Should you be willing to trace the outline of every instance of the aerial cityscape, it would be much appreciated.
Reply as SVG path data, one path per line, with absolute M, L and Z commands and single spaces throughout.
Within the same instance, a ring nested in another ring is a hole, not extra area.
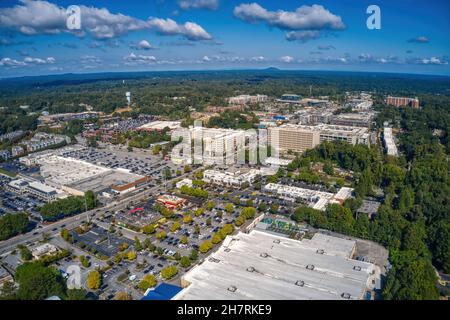
M 186 303 L 177 314 L 209 316 L 218 310 L 187 307 L 197 300 L 230 300 L 267 301 L 257 309 L 225 309 L 221 315 L 270 315 L 272 300 L 448 300 L 450 293 L 450 143 L 450 72 L 449 3 L 442 1 L 332 1 L 276 1 L 200 0 L 122 1 L 3 0 L 0 9 L 0 300 L 143 300 L 142 304 L 171 300 Z

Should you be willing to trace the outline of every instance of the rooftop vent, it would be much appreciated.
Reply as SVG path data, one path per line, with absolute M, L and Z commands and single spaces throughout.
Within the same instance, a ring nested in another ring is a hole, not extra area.
M 352 296 L 348 293 L 345 293 L 345 292 L 341 294 L 341 297 L 345 299 L 350 299 L 351 297 Z
M 323 254 L 326 252 L 322 249 L 319 249 L 315 252 L 319 254 Z
M 248 272 L 254 272 L 255 270 L 255 268 L 251 266 L 246 269 Z
M 295 284 L 296 285 L 302 287 L 303 287 L 305 283 L 303 283 L 305 282 L 301 280 L 297 280 Z
M 314 270 L 315 266 L 313 264 L 309 264 L 305 267 L 309 270 Z
M 359 266 L 354 266 L 353 269 L 357 271 L 361 271 L 361 267 Z
M 264 258 L 268 258 L 266 257 L 270 256 L 266 253 L 261 253 L 260 256 Z
M 220 260 L 212 257 L 208 259 L 208 261 L 218 263 L 220 262 Z
M 280 240 L 279 239 L 275 239 L 274 241 L 273 239 L 273 243 L 279 244 L 280 242 Z
M 237 289 L 237 287 L 233 286 L 231 286 L 226 289 L 231 292 L 235 292 Z

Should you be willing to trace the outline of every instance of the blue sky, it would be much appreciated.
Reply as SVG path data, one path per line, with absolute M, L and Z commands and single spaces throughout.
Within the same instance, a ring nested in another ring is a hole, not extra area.
M 285 69 L 368 71 L 450 75 L 449 0 L 391 0 L 387 1 L 345 0 L 314 1 L 270 0 L 241 1 L 229 0 L 179 0 L 115 1 L 61 0 L 38 1 L 28 0 L 1 0 L 0 5 L 0 77 L 78 72 L 177 70 L 193 70 L 279 67 Z M 68 30 L 66 24 L 66 7 L 78 5 L 81 12 L 81 30 Z M 368 30 L 366 9 L 373 3 L 381 8 L 381 30 Z

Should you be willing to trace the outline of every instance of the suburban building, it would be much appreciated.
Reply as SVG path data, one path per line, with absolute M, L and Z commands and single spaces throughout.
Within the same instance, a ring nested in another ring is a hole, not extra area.
M 280 198 L 293 202 L 299 199 L 306 202 L 311 208 L 324 211 L 328 204 L 335 203 L 343 204 L 344 201 L 352 196 L 353 189 L 351 188 L 343 187 L 335 194 L 328 192 L 320 191 L 311 189 L 307 189 L 298 187 L 273 183 L 268 183 L 263 189 L 264 191 L 275 194 Z
M 357 241 L 339 238 L 317 233 L 310 239 L 296 240 L 267 232 L 253 229 L 248 233 L 241 232 L 234 236 L 227 236 L 221 247 L 202 263 L 196 266 L 181 277 L 181 284 L 184 289 L 175 296 L 173 300 L 282 300 L 355 300 L 368 299 L 369 293 L 378 288 L 380 276 L 380 269 L 374 264 L 353 259 Z
M 154 121 L 147 123 L 137 128 L 138 131 L 161 131 L 168 127 L 171 131 L 181 127 L 181 122 L 179 121 Z
M 383 137 L 384 145 L 386 149 L 386 154 L 390 156 L 394 156 L 396 157 L 398 156 L 398 152 L 394 139 L 392 128 L 388 127 L 384 127 Z
M 187 200 L 179 197 L 172 195 L 165 194 L 167 195 L 162 195 L 157 198 L 156 201 L 158 203 L 170 209 L 175 209 L 186 204 Z
M 0 159 L 2 159 L 6 161 L 7 160 L 11 157 L 11 152 L 10 154 L 9 150 L 0 150 Z
M 9 184 L 5 186 L 6 189 L 14 192 L 19 194 L 23 194 L 25 193 L 33 195 L 47 202 L 50 202 L 65 196 L 65 193 L 55 188 L 40 182 L 31 180 L 23 179 L 15 179 L 17 180 L 12 180 Z
M 38 259 L 46 255 L 50 255 L 54 254 L 58 252 L 58 248 L 54 245 L 49 243 L 45 243 L 33 249 L 31 252 L 34 259 Z
M 251 169 L 247 171 L 235 170 L 237 171 L 227 171 L 209 170 L 205 170 L 203 174 L 203 180 L 208 183 L 218 184 L 220 185 L 232 187 L 242 187 L 246 183 L 250 184 L 254 182 L 259 178 L 261 174 L 259 170 L 255 169 Z

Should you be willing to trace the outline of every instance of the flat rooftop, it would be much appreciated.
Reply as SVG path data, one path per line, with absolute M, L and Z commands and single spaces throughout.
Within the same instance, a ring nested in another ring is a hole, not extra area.
M 240 233 L 235 236 L 228 236 L 221 247 L 201 264 L 195 267 L 183 276 L 182 283 L 186 288 L 174 297 L 174 300 L 192 300 L 211 299 L 216 300 L 243 299 L 251 300 L 255 299 L 268 300 L 322 300 L 363 299 L 375 268 L 374 264 L 350 259 L 357 242 L 316 233 L 311 240 L 295 240 L 262 231 L 252 230 L 249 234 Z

